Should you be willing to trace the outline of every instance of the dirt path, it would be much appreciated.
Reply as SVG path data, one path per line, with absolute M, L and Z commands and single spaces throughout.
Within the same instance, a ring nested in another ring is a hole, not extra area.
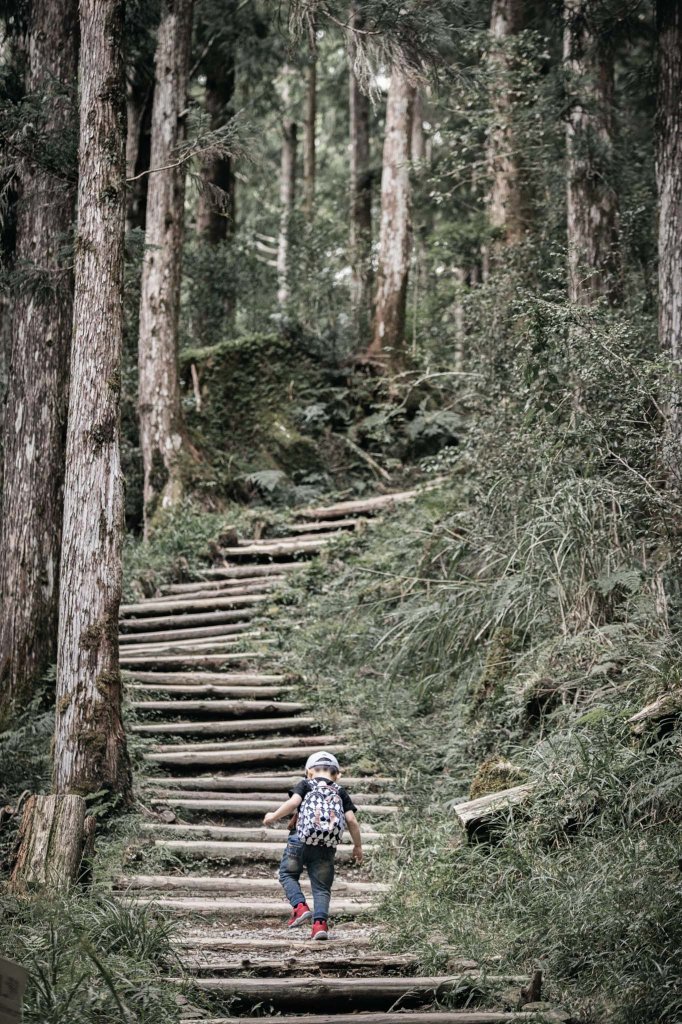
M 286 839 L 286 828 L 263 829 L 262 815 L 286 798 L 288 788 L 300 779 L 307 754 L 323 746 L 351 755 L 343 736 L 326 734 L 293 692 L 291 682 L 279 664 L 268 626 L 268 611 L 277 601 L 283 580 L 328 546 L 395 502 L 412 499 L 414 492 L 308 510 L 291 523 L 290 536 L 245 542 L 225 550 L 225 567 L 207 570 L 197 582 L 171 586 L 160 596 L 121 608 L 121 653 L 136 718 L 127 728 L 145 738 L 145 758 L 154 774 L 146 774 L 138 788 L 141 802 L 150 812 L 142 827 L 146 874 L 123 874 L 114 883 L 121 899 L 157 905 L 180 919 L 176 950 L 183 969 L 194 976 L 196 989 L 209 994 L 212 1008 L 201 1016 L 191 1002 L 186 1006 L 185 1024 L 223 1024 L 247 1015 L 277 1012 L 309 1021 L 384 1021 L 389 1014 L 408 1024 L 476 1024 L 528 1020 L 565 1020 L 560 1014 L 484 1010 L 430 1011 L 438 1000 L 462 1006 L 482 979 L 475 965 L 464 962 L 456 976 L 415 977 L 415 957 L 381 952 L 376 946 L 375 900 L 387 887 L 372 877 L 371 868 L 351 867 L 347 841 L 339 848 L 331 914 L 335 922 L 329 942 L 311 942 L 308 927 L 286 931 L 289 910 L 277 881 L 277 867 Z M 398 805 L 390 779 L 353 774 L 352 763 L 344 778 L 358 805 L 368 865 L 375 845 L 387 841 Z M 483 984 L 518 985 L 523 979 L 487 978 Z

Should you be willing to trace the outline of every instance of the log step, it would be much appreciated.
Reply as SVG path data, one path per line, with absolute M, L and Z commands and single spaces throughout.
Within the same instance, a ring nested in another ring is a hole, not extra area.
M 298 743 L 308 748 L 308 752 L 301 755 L 304 761 L 308 755 L 332 743 L 336 743 L 336 737 L 327 735 L 313 737 L 309 736 L 299 737 L 276 737 L 248 740 L 205 741 L 194 743 L 170 744 L 158 744 L 153 747 L 151 751 L 164 753 L 175 752 L 217 752 L 252 751 L 256 753 L 263 753 L 272 748 L 291 747 Z
M 214 636 L 228 636 L 238 637 L 252 629 L 252 622 L 220 623 L 212 626 L 196 627 L 185 629 L 154 630 L 138 633 L 119 633 L 119 644 L 123 646 L 140 642 L 147 643 L 182 640 L 203 639 Z
M 170 692 L 182 692 L 175 686 L 194 685 L 208 686 L 212 684 L 236 686 L 245 685 L 251 686 L 263 684 L 270 685 L 281 684 L 292 681 L 293 677 L 281 674 L 250 672 L 207 673 L 201 672 L 148 672 L 135 670 L 124 673 L 130 678 L 144 683 L 158 684 L 164 689 L 168 688 Z
M 227 720 L 223 721 L 205 721 L 151 722 L 128 726 L 129 731 L 142 735 L 157 735 L 161 734 L 180 735 L 226 735 L 242 733 L 255 734 L 282 730 L 312 728 L 317 724 L 315 718 L 299 716 L 300 717 L 287 717 Z
M 155 763 L 189 767 L 229 765 L 260 766 L 288 765 L 304 763 L 306 758 L 312 753 L 329 744 L 322 743 L 316 745 L 270 748 L 236 750 L 212 749 L 207 751 L 199 750 L 167 750 L 144 754 L 145 760 Z M 337 753 L 346 749 L 337 744 L 334 749 Z
M 305 567 L 306 563 L 301 561 L 291 561 L 266 564 L 237 565 L 216 567 L 202 571 L 202 576 L 211 579 L 237 579 L 250 576 L 266 576 L 294 572 Z
M 278 715 L 291 715 L 304 711 L 307 706 L 298 702 L 284 701 L 280 702 L 264 700 L 147 700 L 143 701 L 133 701 L 130 705 L 134 710 L 153 711 L 163 711 L 175 713 L 202 712 L 229 714 L 235 717 L 252 713 L 258 713 Z
M 173 856 L 184 855 L 207 859 L 215 859 L 229 861 L 265 861 L 277 864 L 282 860 L 282 845 L 265 842 L 250 842 L 203 840 L 179 840 L 165 839 L 152 841 L 154 848 Z M 337 848 L 336 856 L 339 861 L 349 861 L 352 850 L 350 846 L 344 845 Z M 374 851 L 373 846 L 363 846 L 364 854 L 371 855 Z
M 158 600 L 150 599 L 137 603 L 120 605 L 120 617 L 141 616 L 147 616 L 156 613 L 164 614 L 171 611 L 198 610 L 208 609 L 213 610 L 234 608 L 261 604 L 272 599 L 267 595 L 253 594 L 242 596 L 218 596 L 212 595 L 208 598 L 180 597 L 170 600 L 163 598 Z
M 451 976 L 394 976 L 332 978 L 307 977 L 275 978 L 223 978 L 219 977 L 194 979 L 194 985 L 204 991 L 215 993 L 246 1003 L 265 1003 L 283 1010 L 310 1010 L 331 1005 L 350 1011 L 354 1009 L 383 1008 L 387 1010 L 399 999 L 408 999 L 412 1004 L 429 1002 L 460 992 L 465 1000 L 472 985 L 480 986 L 481 980 L 470 973 Z M 336 1014 L 325 1019 L 334 1021 L 338 1019 Z
M 152 798 L 150 802 L 151 806 L 162 806 L 182 808 L 195 811 L 207 811 L 218 812 L 229 815 L 263 815 L 267 812 L 273 810 L 277 802 L 274 796 L 270 799 L 239 800 L 209 799 L 162 797 Z M 354 797 L 359 812 L 381 816 L 395 815 L 398 811 L 398 807 L 394 805 L 375 805 L 358 803 L 358 798 Z
M 173 603 L 183 598 L 202 599 L 237 596 L 245 596 L 252 594 L 269 592 L 276 588 L 285 579 L 284 575 L 270 577 L 246 579 L 242 581 L 198 581 L 192 584 L 184 584 L 181 591 L 166 591 L 147 599 L 157 603 Z
M 244 586 L 250 586 L 258 582 L 265 586 L 275 587 L 281 584 L 286 578 L 285 573 L 264 575 L 253 575 L 229 579 L 209 579 L 201 578 L 194 581 L 177 584 L 172 584 L 161 587 L 161 595 L 166 595 L 190 593 L 197 589 L 204 588 L 214 592 L 224 591 L 229 592 L 234 588 L 238 589 Z
M 528 1021 L 537 1024 L 564 1024 L 569 1020 L 569 1016 L 559 1011 L 520 1011 L 472 1010 L 425 1012 L 413 1012 L 400 1010 L 399 1014 L 382 1012 L 339 1013 L 324 1015 L 319 1014 L 287 1015 L 287 1024 L 523 1024 Z M 185 1018 L 183 1024 L 246 1024 L 243 1017 L 206 1017 L 199 1019 Z
M 307 933 L 300 928 L 283 933 L 278 931 L 274 934 L 263 933 L 257 938 L 245 938 L 242 932 L 228 932 L 224 930 L 208 933 L 198 933 L 186 932 L 171 940 L 175 948 L 195 951 L 224 952 L 233 955 L 238 952 L 270 952 L 275 950 L 302 951 L 313 953 L 326 949 L 329 956 L 329 946 L 322 949 L 311 944 Z M 347 923 L 342 928 L 334 930 L 334 955 L 339 949 L 349 946 L 354 950 L 361 948 L 365 949 L 371 944 L 372 938 L 370 931 L 365 927 L 361 930 Z
M 119 897 L 123 902 L 141 906 L 153 906 L 164 911 L 179 914 L 207 914 L 223 917 L 244 917 L 277 919 L 284 922 L 292 911 L 282 897 L 275 899 L 258 899 L 219 897 L 204 898 L 182 897 L 148 897 L 136 896 L 134 897 Z M 350 898 L 348 899 L 333 899 L 333 910 L 336 915 L 349 916 L 364 916 L 372 914 L 373 906 L 370 902 Z
M 363 517 L 348 518 L 313 521 L 309 521 L 302 523 L 295 523 L 290 525 L 291 532 L 297 535 L 311 532 L 317 532 L 347 530 L 352 531 L 362 524 L 366 523 L 367 519 Z
M 125 645 L 127 653 L 135 654 L 148 653 L 152 651 L 159 653 L 171 653 L 177 651 L 181 653 L 210 653 L 212 648 L 219 651 L 227 647 L 235 648 L 249 641 L 254 641 L 261 645 L 271 645 L 277 642 L 274 638 L 266 638 L 261 630 L 253 630 L 234 635 L 230 634 L 199 638 L 176 639 L 172 636 L 167 640 L 149 640 L 142 635 L 141 639 Z
M 342 531 L 338 534 L 317 536 L 307 539 L 298 537 L 271 543 L 261 542 L 248 545 L 223 548 L 220 553 L 225 557 L 232 559 L 246 557 L 275 557 L 292 554 L 315 554 L 329 544 L 338 536 L 346 536 Z
M 151 653 L 130 655 L 126 653 L 121 655 L 119 663 L 123 666 L 161 665 L 218 666 L 230 663 L 239 663 L 267 658 L 271 656 L 269 652 L 249 651 L 242 652 L 226 652 L 222 654 L 204 654 L 200 655 L 188 654 L 164 655 Z
M 285 695 L 291 692 L 291 687 L 263 686 L 225 686 L 211 685 L 181 686 L 134 684 L 127 684 L 126 692 L 135 694 L 171 693 L 175 695 L 201 696 L 201 695 L 231 698 L 246 698 L 253 699 L 256 704 L 261 699 L 274 698 Z M 192 701 L 176 700 L 170 703 L 183 705 Z M 139 702 L 144 705 L 147 701 Z M 282 705 L 278 704 L 278 709 Z
M 326 506 L 311 507 L 298 510 L 296 516 L 303 519 L 320 520 L 335 519 L 357 514 L 370 515 L 399 503 L 411 500 L 430 487 L 418 488 L 376 496 L 371 498 L 345 501 Z
M 227 610 L 207 611 L 193 614 L 183 613 L 165 615 L 161 614 L 140 618 L 120 618 L 118 628 L 124 632 L 134 632 L 158 630 L 159 628 L 170 629 L 211 625 L 219 623 L 239 623 L 251 618 L 259 612 L 260 608 L 250 607 L 244 607 L 236 610 Z
M 194 891 L 257 893 L 267 895 L 281 895 L 282 891 L 280 884 L 273 875 L 259 878 L 235 876 L 177 875 L 145 875 L 121 876 L 115 879 L 114 888 L 122 891 L 135 890 L 172 891 L 188 889 Z M 372 895 L 384 893 L 390 890 L 390 885 L 373 882 L 358 882 L 335 878 L 332 892 L 348 895 Z M 302 882 L 303 888 L 309 891 L 310 887 L 305 877 Z
M 219 952 L 200 952 L 177 954 L 184 969 L 194 973 L 204 973 L 209 972 L 213 975 L 240 975 L 247 971 L 251 976 L 262 975 L 278 976 L 289 975 L 301 976 L 320 973 L 326 976 L 362 972 L 393 974 L 416 969 L 417 957 L 403 954 L 385 954 L 354 952 L 343 953 L 338 948 L 338 941 L 335 937 L 332 948 L 333 952 L 331 958 L 329 948 L 323 943 L 308 943 L 308 948 L 301 954 L 292 953 L 279 959 L 268 959 L 261 956 L 255 957 L 235 954 L 231 959 Z
M 268 829 L 264 827 L 226 826 L 180 823 L 174 824 L 142 822 L 139 829 L 146 834 L 169 833 L 180 836 L 196 835 L 213 839 L 239 843 L 252 843 L 274 845 L 281 849 L 287 843 L 288 833 L 284 828 Z M 372 840 L 384 838 L 382 834 L 365 826 L 362 830 L 364 839 Z M 340 846 L 336 850 L 351 844 L 350 833 L 344 832 Z
M 196 776 L 191 778 L 154 776 L 147 781 L 149 785 L 176 787 L 182 789 L 193 789 L 199 786 L 206 790 L 244 791 L 248 792 L 255 790 L 273 792 L 278 795 L 293 787 L 301 780 L 302 774 L 283 773 L 255 774 L 234 774 L 214 776 Z M 394 779 L 388 777 L 370 776 L 343 776 L 343 784 L 350 789 L 360 787 L 381 789 L 395 783 Z
M 241 793 L 214 791 L 164 789 L 154 785 L 153 777 L 144 789 L 145 793 L 165 806 L 176 806 L 175 799 L 180 798 L 195 801 L 227 801 L 241 807 L 246 804 L 254 802 L 267 802 L 267 809 L 272 809 L 277 803 L 282 802 L 287 798 L 287 791 L 283 790 L 278 793 L 263 792 Z M 376 807 L 387 806 L 376 804 L 378 794 L 353 792 L 353 799 L 360 810 L 371 814 Z M 385 801 L 389 799 L 399 799 L 391 794 L 381 794 Z M 244 810 L 234 813 L 249 813 Z M 195 782 L 194 777 L 187 781 Z

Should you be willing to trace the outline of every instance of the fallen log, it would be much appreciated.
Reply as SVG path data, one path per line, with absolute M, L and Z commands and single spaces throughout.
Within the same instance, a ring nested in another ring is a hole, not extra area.
M 140 632 L 156 630 L 162 627 L 172 629 L 176 628 L 180 629 L 193 626 L 241 622 L 249 619 L 257 615 L 261 609 L 253 607 L 244 607 L 233 611 L 227 610 L 210 611 L 193 614 L 161 615 L 139 618 L 120 619 L 119 628 L 125 632 Z
M 321 520 L 360 514 L 370 514 L 402 502 L 411 500 L 428 488 L 416 488 L 410 490 L 377 496 L 371 498 L 346 501 L 327 506 L 314 507 L 301 509 L 295 513 L 298 518 Z
M 634 734 L 639 735 L 643 734 L 650 722 L 661 723 L 667 720 L 673 721 L 682 714 L 682 688 L 665 693 L 633 715 L 628 720 Z
M 455 813 L 467 833 L 471 834 L 494 815 L 507 808 L 525 801 L 533 791 L 533 786 L 529 784 L 524 784 L 461 803 L 454 806 Z
M 69 794 L 52 795 L 31 795 L 25 803 L 19 834 L 19 847 L 10 881 L 10 888 L 17 893 L 31 886 L 40 885 L 52 889 L 67 888 L 78 880 L 81 863 L 90 829 L 86 829 L 86 803 L 83 797 Z
M 284 717 L 272 719 L 240 719 L 221 721 L 209 721 L 153 722 L 137 724 L 128 727 L 129 731 L 142 735 L 170 734 L 175 735 L 209 735 L 213 736 L 246 733 L 252 734 L 292 729 L 313 728 L 317 721 L 312 717 Z
M 156 613 L 163 614 L 170 611 L 182 611 L 196 609 L 226 609 L 256 605 L 270 600 L 269 595 L 257 594 L 252 594 L 243 596 L 211 596 L 207 598 L 196 598 L 192 597 L 167 599 L 150 599 L 139 603 L 120 605 L 120 617 L 135 616 L 145 616 Z
M 298 702 L 287 701 L 249 700 L 177 700 L 171 701 L 149 700 L 149 701 L 133 701 L 130 706 L 137 711 L 168 711 L 174 713 L 205 712 L 227 714 L 237 717 L 253 713 L 280 715 L 292 715 L 302 712 L 306 709 L 306 705 Z

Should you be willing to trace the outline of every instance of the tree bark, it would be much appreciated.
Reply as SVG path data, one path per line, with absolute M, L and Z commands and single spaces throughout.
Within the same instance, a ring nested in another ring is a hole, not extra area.
M 145 237 L 146 249 L 142 273 L 138 359 L 140 440 L 144 471 L 144 509 L 145 533 L 158 507 L 170 507 L 180 499 L 182 492 L 179 458 L 183 443 L 183 432 L 177 362 L 182 250 L 184 231 L 185 168 L 178 164 L 178 150 L 184 138 L 184 116 L 188 84 L 192 21 L 192 0 L 165 0 L 157 37 L 151 147 L 151 172 L 149 176 Z
M 357 341 L 359 342 L 368 335 L 371 319 L 372 270 L 371 261 L 372 219 L 372 199 L 370 157 L 370 99 L 362 90 L 353 69 L 354 49 L 350 50 L 349 83 L 350 149 L 350 235 L 349 242 L 351 269 L 350 296 Z M 356 2 L 351 6 L 351 16 L 354 26 L 361 27 L 361 16 Z
M 491 183 L 488 199 L 488 215 L 490 225 L 499 240 L 506 244 L 518 243 L 523 238 L 524 224 L 523 200 L 517 141 L 513 126 L 512 80 L 512 60 L 509 48 L 510 39 L 521 30 L 523 22 L 523 0 L 492 0 L 490 31 L 491 40 L 489 56 L 490 98 L 493 119 L 488 142 L 488 161 Z
M 140 173 L 149 169 L 149 131 L 153 93 L 153 83 L 147 86 L 129 82 L 127 88 L 126 176 L 129 180 Z M 148 175 L 145 175 L 130 184 L 127 191 L 127 206 L 126 229 L 129 231 L 135 228 L 145 229 Z
M 215 156 L 203 160 L 201 171 L 204 187 L 199 196 L 197 207 L 196 224 L 197 234 L 214 245 L 233 235 L 235 220 L 235 180 L 231 158 L 227 156 Z M 216 52 L 210 52 L 203 64 L 206 78 L 205 91 L 205 104 L 211 131 L 223 126 L 231 118 L 235 83 L 234 59 L 225 61 L 224 51 Z
M 121 684 L 118 659 L 118 615 L 121 593 L 121 552 L 123 532 L 123 481 L 120 463 L 120 410 L 125 214 L 125 92 L 122 47 L 125 0 L 81 0 L 80 129 L 78 205 L 75 271 L 74 315 L 64 497 L 64 530 L 60 580 L 59 635 L 54 771 L 55 791 L 84 795 L 106 788 L 127 798 L 130 792 L 130 772 L 121 717 Z
M 656 8 L 659 70 L 658 79 L 656 172 L 658 196 L 658 237 L 659 339 L 662 350 L 671 359 L 674 377 L 673 393 L 669 413 L 669 427 L 677 456 L 674 460 L 676 477 L 681 478 L 679 447 L 682 430 L 682 386 L 680 382 L 682 353 L 682 3 L 678 0 L 658 0 Z
M 295 204 L 296 180 L 297 127 L 290 114 L 291 99 L 290 94 L 290 81 L 292 69 L 287 66 L 283 69 L 281 94 L 283 107 L 280 185 L 280 226 L 278 242 L 277 264 L 278 286 L 277 298 L 280 306 L 286 306 L 290 297 L 289 274 L 290 269 L 289 260 L 291 224 Z
M 28 157 L 21 157 L 16 170 L 17 210 L 15 262 L 16 294 L 13 301 L 8 382 L 4 413 L 3 464 L 0 479 L 4 480 L 0 510 L 0 720 L 24 703 L 35 679 L 43 673 L 56 654 L 59 558 L 61 540 L 63 467 L 73 283 L 67 251 L 73 222 L 75 190 L 68 172 L 66 177 Z M 77 82 L 77 0 L 32 0 L 27 48 L 27 94 L 40 99 L 50 137 L 67 136 L 73 120 L 73 104 L 69 94 Z
M 306 86 L 303 157 L 303 211 L 308 222 L 313 219 L 315 204 L 316 170 L 316 124 L 317 102 L 317 50 L 315 21 L 313 17 L 308 26 L 308 62 L 306 70 Z
M 33 795 L 27 801 L 24 807 L 19 837 L 19 848 L 10 883 L 11 890 L 22 892 L 37 885 L 45 886 L 52 890 L 67 887 L 78 880 L 85 842 L 86 801 L 79 795 L 57 795 L 39 796 Z
M 621 286 L 618 241 L 618 202 L 616 192 L 610 183 L 613 151 L 613 56 L 594 34 L 590 25 L 588 0 L 564 0 L 564 61 L 568 79 L 569 111 L 566 126 L 567 178 L 568 291 L 570 300 L 581 305 L 589 305 L 603 296 L 613 305 L 620 299 Z
M 411 109 L 414 90 L 402 72 L 396 68 L 392 74 L 387 103 L 385 135 L 382 169 L 382 190 L 378 274 L 372 342 L 368 350 L 368 356 L 380 356 L 388 349 L 393 363 L 399 362 L 404 339 L 405 313 L 411 243 L 410 222 L 410 201 L 409 150 L 411 123 Z

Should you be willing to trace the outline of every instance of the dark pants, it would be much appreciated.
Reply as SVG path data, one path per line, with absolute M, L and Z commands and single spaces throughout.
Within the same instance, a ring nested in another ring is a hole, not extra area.
M 335 870 L 335 847 L 306 845 L 294 833 L 289 839 L 280 864 L 279 878 L 290 904 L 294 907 L 306 901 L 299 882 L 303 867 L 307 869 L 311 884 L 314 906 L 313 915 L 316 920 L 328 920 L 331 891 Z

